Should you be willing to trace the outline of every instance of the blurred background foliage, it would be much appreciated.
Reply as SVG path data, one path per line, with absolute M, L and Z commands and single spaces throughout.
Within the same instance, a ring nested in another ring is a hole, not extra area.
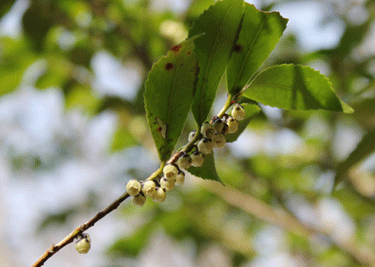
M 126 203 L 89 231 L 93 244 L 92 252 L 82 257 L 68 247 L 47 262 L 48 266 L 146 266 L 375 266 L 375 158 L 374 154 L 375 106 L 375 49 L 375 1 L 353 1 L 259 1 L 250 1 L 262 10 L 278 10 L 287 18 L 288 12 L 317 15 L 318 28 L 298 29 L 291 18 L 291 26 L 263 67 L 275 64 L 294 63 L 312 66 L 328 76 L 340 98 L 356 110 L 352 115 L 329 112 L 294 112 L 262 107 L 262 113 L 255 117 L 239 140 L 216 153 L 216 167 L 225 187 L 215 182 L 188 177 L 185 185 L 170 193 L 165 203 L 158 204 L 148 200 L 143 208 L 134 207 Z M 144 179 L 157 167 L 157 158 L 151 135 L 147 127 L 143 102 L 144 82 L 152 65 L 174 45 L 184 39 L 194 19 L 214 1 L 207 0 L 154 1 L 150 0 L 16 0 L 2 0 L 0 4 L 0 128 L 1 224 L 0 254 L 7 256 L 0 260 L 2 266 L 31 265 L 52 242 L 56 243 L 78 225 L 84 222 L 119 196 L 130 178 Z M 329 27 L 336 41 L 310 39 L 320 37 L 314 32 Z M 181 145 L 195 125 L 191 117 L 182 136 Z M 214 112 L 225 100 L 225 91 L 220 89 Z M 358 154 L 345 161 L 364 136 L 371 136 L 363 139 Z M 337 167 L 343 181 L 333 190 Z M 305 44 L 319 40 L 322 45 Z

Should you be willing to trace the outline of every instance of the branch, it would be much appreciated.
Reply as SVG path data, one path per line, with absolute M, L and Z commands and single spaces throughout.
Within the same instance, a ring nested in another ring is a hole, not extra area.
M 114 210 L 118 208 L 119 205 L 129 197 L 129 193 L 124 193 L 123 195 L 113 202 L 107 207 L 101 211 L 97 213 L 94 217 L 84 224 L 78 227 L 73 231 L 57 244 L 55 246 L 54 244 L 47 250 L 44 253 L 31 267 L 37 267 L 41 266 L 51 257 L 61 249 L 67 245 L 73 242 L 75 238 L 82 234 L 85 231 L 93 226 L 98 221 L 107 215 Z
M 98 221 L 114 210 L 124 201 L 130 196 L 128 193 L 124 193 L 124 194 L 112 203 L 106 208 L 98 213 L 91 219 L 86 223 L 78 227 L 57 244 L 55 246 L 54 244 L 47 250 L 44 253 L 31 267 L 37 267 L 41 266 L 51 257 L 61 249 L 72 242 L 85 231 L 93 226 Z M 200 138 L 200 129 L 197 129 L 197 133 L 193 139 L 187 143 L 181 151 L 176 153 L 167 163 L 174 163 L 184 154 L 180 152 L 188 152 L 194 147 L 194 143 Z M 154 180 L 160 177 L 163 172 L 163 168 L 166 164 L 165 162 L 161 162 L 160 168 L 150 175 L 146 180 Z M 232 104 L 233 95 L 229 95 L 227 100 L 219 114 L 220 117 L 222 117 Z
M 217 195 L 230 204 L 239 208 L 245 212 L 253 215 L 261 219 L 284 229 L 295 234 L 307 237 L 314 237 L 324 236 L 328 238 L 334 247 L 338 248 L 352 258 L 357 263 L 366 266 L 375 267 L 375 258 L 371 253 L 367 253 L 358 249 L 356 245 L 350 242 L 345 242 L 336 240 L 327 233 L 318 229 L 307 226 L 299 221 L 285 210 L 281 212 L 272 207 L 260 200 L 250 195 L 241 192 L 227 185 L 224 188 L 222 185 L 214 183 L 207 184 L 202 182 L 206 189 Z

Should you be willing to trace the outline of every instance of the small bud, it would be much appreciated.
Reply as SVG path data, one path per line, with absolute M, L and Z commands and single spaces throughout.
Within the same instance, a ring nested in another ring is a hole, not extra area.
M 177 175 L 176 179 L 176 183 L 174 184 L 178 185 L 182 185 L 184 183 L 185 179 L 185 173 L 182 171 L 180 171 Z
M 224 134 L 222 133 L 216 133 L 213 139 L 213 141 L 214 147 L 219 148 L 220 148 L 224 147 L 226 143 L 226 139 Z
M 191 154 L 192 164 L 192 166 L 196 167 L 200 167 L 202 166 L 204 161 L 204 157 L 202 153 L 198 151 L 196 151 Z
M 160 184 L 161 188 L 165 189 L 165 191 L 170 191 L 174 189 L 175 184 L 176 180 L 169 180 L 164 177 L 160 179 Z
M 229 117 L 227 121 L 228 127 L 228 133 L 235 133 L 238 129 L 238 121 L 233 118 L 234 117 Z
M 163 188 L 159 187 L 158 187 L 155 192 L 153 196 L 153 200 L 156 201 L 160 202 L 164 202 L 166 198 L 166 192 Z
M 126 188 L 126 190 L 129 195 L 134 196 L 138 195 L 140 193 L 141 189 L 141 184 L 136 180 L 131 180 L 127 183 Z
M 196 132 L 196 130 L 194 130 L 190 132 L 188 137 L 188 141 L 190 142 L 194 139 Z
M 220 118 L 216 117 L 217 118 L 213 121 L 213 125 L 215 129 L 215 131 L 219 133 L 222 132 L 224 125 L 224 123 Z
M 201 127 L 201 132 L 203 136 L 209 139 L 211 139 L 215 132 L 215 129 L 213 125 L 206 121 L 206 122 L 203 123 Z
M 173 164 L 167 164 L 163 169 L 163 171 L 164 177 L 170 180 L 172 180 L 176 179 L 177 174 L 179 170 L 178 170 L 177 166 L 176 166 Z
M 211 140 L 206 138 L 204 138 L 199 141 L 197 146 L 199 151 L 204 154 L 209 154 L 211 153 L 213 148 L 213 144 Z
M 177 163 L 180 168 L 182 168 L 186 169 L 190 168 L 191 164 L 191 160 L 190 156 L 186 153 L 185 153 L 179 158 Z
M 244 119 L 245 115 L 245 111 L 243 107 L 239 104 L 237 103 L 233 108 L 232 112 L 231 113 L 232 117 L 236 120 L 239 121 Z
M 133 196 L 131 200 L 133 205 L 136 205 L 141 207 L 145 204 L 146 200 L 146 197 L 144 195 L 140 194 L 136 196 Z
M 79 236 L 78 237 L 75 246 L 76 250 L 81 254 L 87 254 L 91 247 L 91 240 L 89 235 L 85 233 L 83 233 Z
M 142 190 L 143 194 L 148 197 L 152 197 L 153 193 L 154 195 L 155 189 L 155 182 L 151 180 L 146 180 L 143 185 Z

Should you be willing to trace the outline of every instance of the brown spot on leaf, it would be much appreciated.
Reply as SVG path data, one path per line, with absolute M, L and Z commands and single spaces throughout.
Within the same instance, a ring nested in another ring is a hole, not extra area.
M 188 50 L 187 55 L 190 55 L 191 53 L 191 51 L 189 51 Z
M 242 48 L 242 46 L 241 46 L 237 44 L 237 45 L 234 46 L 234 51 L 238 53 L 241 52 Z
M 181 46 L 180 44 L 178 45 L 176 45 L 171 48 L 171 51 L 176 52 L 180 50 Z
M 165 65 L 165 69 L 167 70 L 171 70 L 174 66 L 172 63 L 168 63 Z

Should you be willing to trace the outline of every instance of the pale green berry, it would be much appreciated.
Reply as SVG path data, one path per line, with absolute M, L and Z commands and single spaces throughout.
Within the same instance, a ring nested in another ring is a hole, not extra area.
M 188 141 L 190 142 L 194 139 L 196 132 L 196 130 L 194 130 L 190 132 L 188 137 Z
M 164 166 L 163 171 L 164 177 L 170 180 L 172 180 L 176 179 L 176 177 L 178 173 L 179 169 L 178 171 L 177 165 L 176 167 L 174 164 L 168 164 Z
M 180 168 L 182 168 L 186 169 L 190 168 L 192 160 L 191 160 L 190 156 L 186 153 L 185 153 L 179 158 L 177 163 Z
M 192 166 L 196 167 L 200 167 L 202 166 L 204 161 L 204 157 L 202 153 L 198 151 L 196 151 L 191 154 L 192 164 Z
M 224 125 L 224 123 L 220 118 L 216 117 L 217 118 L 213 121 L 213 125 L 215 129 L 215 131 L 219 133 L 222 132 Z
M 152 198 L 154 201 L 163 202 L 165 201 L 166 197 L 166 192 L 163 188 L 159 187 L 158 187 L 155 192 Z
M 234 117 L 229 117 L 227 121 L 228 127 L 228 133 L 235 133 L 238 129 L 238 121 L 233 118 Z
M 141 189 L 141 184 L 136 180 L 131 180 L 127 183 L 126 188 L 126 190 L 129 195 L 134 196 L 138 195 L 140 193 Z
M 153 193 L 154 194 L 156 186 L 155 187 L 155 182 L 151 180 L 148 180 L 144 182 L 142 189 L 143 194 L 148 197 L 152 197 Z
M 211 140 L 206 138 L 202 138 L 198 143 L 197 147 L 200 152 L 204 154 L 209 154 L 211 153 L 213 148 L 213 144 Z
M 224 134 L 222 133 L 216 133 L 212 141 L 212 144 L 213 142 L 215 148 L 220 148 L 224 147 L 226 143 L 226 139 Z
M 227 126 L 227 123 L 224 123 L 223 130 L 222 128 L 222 132 L 225 136 L 228 132 L 229 130 L 228 124 Z
M 206 138 L 211 139 L 215 132 L 215 129 L 213 125 L 208 122 L 204 122 L 201 127 L 201 131 L 202 135 Z
M 165 191 L 170 191 L 174 189 L 175 184 L 176 180 L 169 180 L 164 177 L 160 179 L 160 184 L 161 188 L 165 189 Z
M 245 111 L 243 107 L 239 104 L 237 103 L 233 108 L 231 114 L 231 115 L 235 120 L 239 121 L 244 119 L 245 115 Z
M 136 196 L 133 196 L 131 200 L 133 205 L 136 205 L 141 207 L 145 204 L 146 200 L 146 197 L 142 194 L 140 194 Z
M 182 171 L 180 171 L 177 176 L 176 179 L 176 183 L 174 184 L 178 185 L 182 185 L 184 183 L 185 179 L 185 173 Z
M 78 253 L 83 254 L 87 254 L 91 247 L 91 240 L 89 235 L 85 233 L 84 233 L 79 236 L 78 237 L 76 242 L 75 247 L 78 252 Z

